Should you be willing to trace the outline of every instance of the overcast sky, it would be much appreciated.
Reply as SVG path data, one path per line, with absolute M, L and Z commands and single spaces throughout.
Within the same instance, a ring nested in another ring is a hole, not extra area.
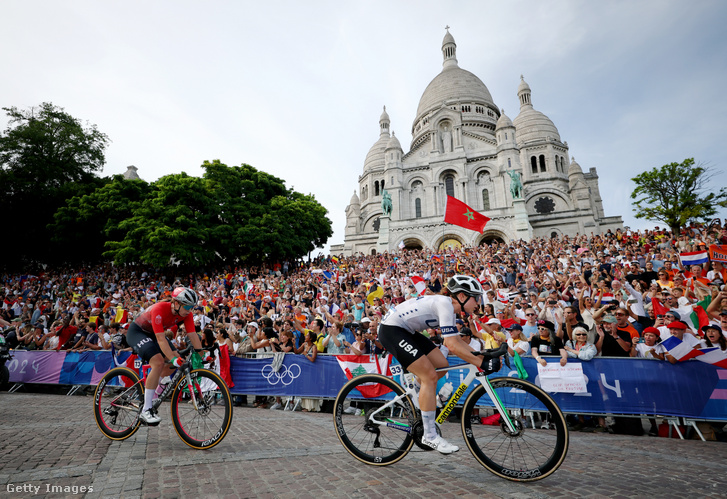
M 103 176 L 123 173 L 132 163 L 147 182 L 180 171 L 200 177 L 202 161 L 218 159 L 229 165 L 248 164 L 279 177 L 300 192 L 313 194 L 328 210 L 335 231 L 328 244 L 343 243 L 346 207 L 355 188 L 368 150 L 378 138 L 378 120 L 384 104 L 405 152 L 409 150 L 412 125 L 421 93 L 442 68 L 441 44 L 447 24 L 456 41 L 459 66 L 476 74 L 488 87 L 495 103 L 513 120 L 520 110 L 516 93 L 521 73 L 532 89 L 533 106 L 551 118 L 584 171 L 597 167 L 606 215 L 622 215 L 626 226 L 651 229 L 655 224 L 633 218 L 630 178 L 647 169 L 692 157 L 719 170 L 714 186 L 727 185 L 724 160 L 727 66 L 727 1 L 457 1 L 326 1 L 254 2 L 126 1 L 122 2 L 6 0 L 0 3 L 0 68 L 0 106 L 27 108 L 48 101 L 95 125 L 111 139 Z M 3 113 L 0 128 L 8 123 Z

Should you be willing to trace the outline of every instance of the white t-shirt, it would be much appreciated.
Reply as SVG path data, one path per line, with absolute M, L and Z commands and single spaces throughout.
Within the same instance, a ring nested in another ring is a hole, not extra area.
M 667 353 L 667 351 L 662 344 L 656 344 L 650 347 L 643 343 L 637 343 L 636 348 L 637 353 L 637 357 L 642 358 L 649 358 L 651 359 L 656 358 L 652 355 L 651 350 L 653 349 L 659 354 L 663 354 Z
M 520 356 L 524 356 L 528 354 L 530 350 L 529 342 L 522 340 L 518 341 L 515 345 L 513 338 L 508 338 L 507 343 L 510 348 L 517 351 Z

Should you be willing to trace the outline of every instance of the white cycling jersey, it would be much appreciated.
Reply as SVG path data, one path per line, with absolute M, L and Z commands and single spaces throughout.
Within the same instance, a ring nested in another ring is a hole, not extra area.
M 427 295 L 414 299 L 408 300 L 391 308 L 384 317 L 382 321 L 383 325 L 395 326 L 400 327 L 411 333 L 421 332 L 429 328 L 440 328 L 443 337 L 459 334 L 455 324 L 456 318 L 450 296 L 441 295 Z

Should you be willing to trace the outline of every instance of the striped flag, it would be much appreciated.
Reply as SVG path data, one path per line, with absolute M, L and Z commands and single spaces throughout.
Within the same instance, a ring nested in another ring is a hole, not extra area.
M 243 287 L 243 291 L 245 295 L 246 299 L 247 298 L 252 290 L 253 290 L 254 286 L 251 281 L 246 281 Z
M 335 256 L 331 256 L 331 261 L 335 263 L 339 263 L 339 259 Z
M 117 307 L 116 314 L 114 320 L 114 322 L 122 324 L 127 322 L 128 320 L 128 312 L 124 309 L 121 307 Z
M 426 291 L 426 283 L 424 279 L 418 276 L 413 276 L 412 275 L 411 280 L 418 294 L 421 295 Z
M 613 294 L 611 293 L 604 293 L 601 299 L 601 304 L 602 306 L 608 304 L 614 303 L 615 298 Z
M 671 336 L 661 343 L 675 359 L 681 362 L 686 360 L 693 359 L 727 369 L 727 353 L 721 351 L 720 347 L 711 348 L 707 348 L 700 350 L 690 347 L 685 343 L 674 336 Z
M 688 252 L 680 253 L 679 256 L 682 266 L 698 265 L 709 262 L 708 251 L 700 251 L 698 252 Z

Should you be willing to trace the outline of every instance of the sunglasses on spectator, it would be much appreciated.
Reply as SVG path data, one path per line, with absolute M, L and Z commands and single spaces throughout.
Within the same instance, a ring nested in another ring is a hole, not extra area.
M 587 336 L 587 334 L 585 333 L 578 333 L 574 334 L 574 336 Z
M 622 313 L 616 313 L 613 315 L 618 316 L 625 316 L 628 314 Z
M 524 315 L 529 316 L 534 316 L 537 314 L 533 313 L 527 313 Z

